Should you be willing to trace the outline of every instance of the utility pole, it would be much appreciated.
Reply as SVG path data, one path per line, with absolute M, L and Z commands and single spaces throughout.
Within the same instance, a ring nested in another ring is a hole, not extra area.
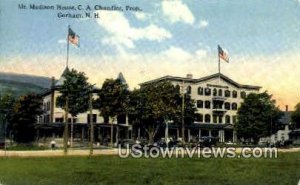
M 89 116 L 90 120 L 89 118 L 90 126 L 90 152 L 89 156 L 91 157 L 93 154 L 93 150 L 94 134 L 94 128 L 93 119 L 93 115 L 92 108 L 93 110 L 92 101 L 93 101 L 92 94 L 92 88 L 89 94 L 89 110 L 90 118 Z
M 7 148 L 6 141 L 6 137 L 7 133 L 6 135 L 7 127 L 7 114 L 5 114 L 4 119 L 4 157 L 6 157 L 6 152 Z
M 185 143 L 185 131 L 184 124 L 185 126 L 184 118 L 185 102 L 185 95 L 184 84 L 184 80 L 182 83 L 182 109 L 181 113 L 183 114 L 181 114 L 182 120 L 182 126 L 181 124 L 182 128 L 182 142 L 184 146 Z
M 68 96 L 66 97 L 65 108 L 65 121 L 64 136 L 64 154 L 66 155 L 68 151 L 68 114 L 69 112 L 68 109 L 69 111 L 68 107 L 68 103 L 69 99 L 68 101 Z

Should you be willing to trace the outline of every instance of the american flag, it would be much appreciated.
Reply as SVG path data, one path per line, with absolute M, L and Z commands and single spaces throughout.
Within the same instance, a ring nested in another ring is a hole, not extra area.
M 68 41 L 73 44 L 79 47 L 79 36 L 77 35 L 76 34 L 71 28 L 69 28 L 68 35 Z
M 218 52 L 219 58 L 223 59 L 224 61 L 229 62 L 229 57 L 227 53 L 219 46 L 221 45 L 218 45 Z

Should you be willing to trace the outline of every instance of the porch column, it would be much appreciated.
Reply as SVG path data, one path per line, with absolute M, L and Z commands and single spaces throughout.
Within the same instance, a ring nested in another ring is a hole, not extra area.
M 219 142 L 224 142 L 224 130 L 219 130 L 218 134 L 219 138 Z
M 138 129 L 138 139 L 140 139 L 140 126 Z
M 169 138 L 168 140 L 169 136 L 169 135 L 168 131 L 169 133 L 168 128 L 168 124 L 166 121 L 166 123 L 165 127 L 166 125 L 165 130 L 165 140 L 168 146 L 168 142 Z
M 233 143 L 236 143 L 237 141 L 237 134 L 235 130 L 233 130 Z
M 177 130 L 177 139 L 181 136 L 179 135 L 180 133 L 179 128 L 175 129 Z
M 222 142 L 226 141 L 225 140 L 225 133 L 223 129 L 222 131 L 222 135 L 221 139 L 222 137 Z
M 211 137 L 211 130 L 209 130 L 209 137 Z
M 201 129 L 199 129 L 199 134 L 198 132 L 199 139 L 201 136 Z
M 126 127 L 126 132 L 125 130 L 126 137 L 125 135 L 126 139 L 129 139 L 129 135 L 130 129 L 129 127 Z
M 82 129 L 81 138 L 82 142 L 84 139 L 84 127 L 83 125 L 81 131 Z
M 97 130 L 98 130 L 98 141 L 101 141 L 101 131 L 99 126 Z
M 190 133 L 190 129 L 188 129 L 188 142 L 190 142 L 191 138 Z
M 128 127 L 129 122 L 128 121 L 128 114 L 126 114 L 126 118 L 125 122 Z
M 116 140 L 116 144 L 117 146 L 119 139 L 118 141 L 119 137 L 119 126 L 117 126 L 116 129 L 116 135 L 115 133 Z

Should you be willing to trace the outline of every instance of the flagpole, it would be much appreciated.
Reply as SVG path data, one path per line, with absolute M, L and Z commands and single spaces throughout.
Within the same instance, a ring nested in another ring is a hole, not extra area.
M 68 25 L 68 29 L 67 40 L 67 56 L 66 63 L 66 67 L 68 67 L 69 57 L 69 35 L 70 25 Z
M 220 56 L 218 54 L 218 72 L 220 76 Z
M 221 77 L 220 68 L 220 59 L 219 46 L 218 48 L 218 66 L 219 80 L 219 85 L 220 83 L 220 75 Z

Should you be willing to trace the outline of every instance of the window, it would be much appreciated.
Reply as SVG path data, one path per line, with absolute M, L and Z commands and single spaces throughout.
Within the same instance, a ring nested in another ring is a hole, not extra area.
M 232 97 L 235 98 L 237 98 L 237 91 L 234 90 L 232 93 Z
M 202 87 L 198 87 L 198 95 L 203 95 L 203 88 Z
M 179 85 L 178 84 L 175 86 L 176 90 L 178 90 L 180 93 L 180 89 L 181 90 Z
M 208 123 L 211 121 L 211 116 L 208 114 L 206 114 L 205 117 L 205 122 Z
M 223 103 L 219 101 L 214 101 L 213 104 L 213 109 L 222 109 L 222 105 Z
M 205 94 L 206 96 L 210 96 L 211 94 L 211 89 L 209 88 L 205 88 Z
M 219 89 L 218 92 L 218 96 L 223 96 L 223 93 L 222 89 Z
M 217 123 L 218 116 L 217 115 L 213 115 L 213 123 Z
M 195 120 L 198 122 L 203 122 L 203 114 L 195 114 Z
M 225 92 L 225 97 L 230 97 L 230 92 L 231 91 L 227 90 Z
M 231 105 L 232 110 L 237 110 L 237 104 L 236 103 L 232 103 L 232 107 Z
M 94 123 L 98 122 L 97 121 L 97 114 L 92 114 L 92 121 Z M 90 123 L 90 116 L 91 114 L 88 114 L 87 117 L 87 123 Z
M 210 109 L 211 105 L 210 107 L 211 104 L 210 101 L 205 101 L 205 107 L 206 109 Z
M 223 116 L 220 115 L 219 118 L 219 123 L 222 123 L 223 121 Z
M 242 99 L 246 98 L 246 94 L 243 90 L 241 93 L 241 98 L 244 98 Z
M 230 103 L 229 102 L 225 102 L 225 108 L 226 110 L 230 110 Z
M 190 94 L 191 94 L 191 90 L 192 90 L 191 86 L 188 86 L 186 90 L 187 92 L 185 93 Z
M 217 89 L 214 88 L 213 91 L 213 96 L 217 96 Z
M 63 122 L 63 118 L 55 118 L 55 122 L 58 123 L 62 123 Z
M 197 108 L 203 108 L 203 101 L 201 100 L 197 100 Z
M 232 116 L 232 121 L 234 125 L 237 121 L 237 116 Z
M 225 122 L 226 124 L 230 124 L 230 117 L 231 116 L 227 115 L 225 117 Z

